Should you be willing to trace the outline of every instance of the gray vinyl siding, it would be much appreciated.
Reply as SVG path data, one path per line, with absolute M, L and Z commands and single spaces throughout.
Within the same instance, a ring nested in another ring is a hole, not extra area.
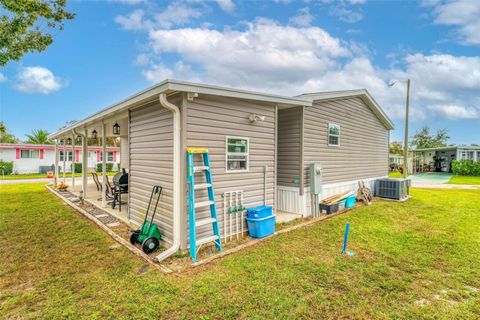
M 277 170 L 277 184 L 283 186 L 289 186 L 298 187 L 299 183 L 293 183 L 294 180 L 300 180 L 300 166 L 301 128 L 301 108 L 290 108 L 288 109 L 278 110 L 278 144 L 277 155 L 278 159 Z
M 384 176 L 388 174 L 388 149 L 389 131 L 365 103 L 359 98 L 349 98 L 329 101 L 317 102 L 311 107 L 305 107 L 304 124 L 304 155 L 306 180 L 305 185 L 309 185 L 308 178 L 308 165 L 313 162 L 321 162 L 323 169 L 323 183 L 334 183 Z M 340 146 L 328 146 L 328 126 L 329 122 L 340 125 Z
M 157 102 L 147 106 L 130 111 L 130 149 L 130 178 L 129 193 L 130 221 L 140 225 L 144 218 L 153 185 L 159 185 L 163 187 L 162 195 L 160 199 L 155 221 L 159 227 L 162 235 L 162 240 L 171 243 L 173 238 L 173 227 L 173 124 L 173 114 Z
M 271 105 L 265 105 L 241 100 L 201 95 L 192 101 L 186 101 L 187 116 L 186 120 L 187 126 L 187 137 L 186 142 L 188 147 L 205 147 L 209 149 L 216 203 L 220 230 L 223 238 L 223 193 L 227 191 L 244 190 L 244 203 L 246 207 L 251 207 L 264 204 L 264 166 L 268 165 L 267 180 L 267 205 L 273 206 L 275 177 L 274 173 L 275 163 L 275 107 Z M 226 136 L 249 137 L 249 172 L 226 173 Z M 213 234 L 209 225 L 197 229 L 197 239 Z M 253 124 L 249 123 L 248 116 L 252 113 L 265 117 L 265 121 L 259 121 Z M 208 207 L 203 209 L 197 209 L 197 219 L 208 217 L 210 213 Z M 203 201 L 207 199 L 206 190 L 196 190 L 196 201 Z M 196 183 L 204 182 L 204 173 L 196 175 Z M 185 227 L 188 228 L 188 220 Z M 246 224 L 243 228 L 246 232 Z

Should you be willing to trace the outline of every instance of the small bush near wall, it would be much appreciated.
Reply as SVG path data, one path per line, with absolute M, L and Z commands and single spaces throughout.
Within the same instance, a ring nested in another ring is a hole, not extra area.
M 8 175 L 12 174 L 13 170 L 13 162 L 8 162 L 1 160 L 0 161 L 0 174 Z
M 77 173 L 81 173 L 82 171 L 82 163 L 75 163 L 75 167 L 74 172 Z
M 453 161 L 452 162 L 452 170 L 455 175 L 475 176 L 480 175 L 480 162 L 476 162 L 471 160 L 455 160 Z
M 106 170 L 107 172 L 111 172 L 113 167 L 113 163 L 106 163 Z M 98 172 L 102 172 L 102 163 L 97 163 L 96 171 Z

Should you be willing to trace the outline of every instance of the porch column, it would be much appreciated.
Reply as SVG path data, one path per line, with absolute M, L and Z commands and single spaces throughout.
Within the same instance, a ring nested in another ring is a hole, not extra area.
M 106 160 L 107 156 L 106 151 L 106 124 L 102 122 L 102 206 L 106 208 Z
M 58 139 L 55 139 L 55 148 L 54 157 L 55 155 L 54 162 L 54 187 L 56 187 L 58 183 L 58 177 L 59 173 L 58 166 L 59 161 L 58 143 Z
M 82 138 L 82 184 L 83 198 L 86 199 L 87 195 L 87 188 L 88 182 L 87 178 L 88 168 L 87 169 L 88 163 L 88 134 L 87 129 L 85 129 L 84 134 Z
M 66 142 L 64 137 L 63 139 L 63 171 L 63 182 L 65 185 L 66 181 L 66 160 L 67 156 L 66 151 Z
M 71 165 L 72 169 L 71 170 L 72 176 L 71 174 L 72 180 L 72 191 L 75 187 L 75 151 L 75 139 L 76 139 L 75 135 L 72 134 L 72 161 Z

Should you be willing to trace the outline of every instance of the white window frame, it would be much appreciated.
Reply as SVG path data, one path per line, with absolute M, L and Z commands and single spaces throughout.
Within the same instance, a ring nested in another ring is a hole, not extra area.
M 340 139 L 341 141 L 340 135 L 341 137 L 341 127 L 339 124 L 333 123 L 328 123 L 327 140 L 328 146 L 337 147 L 339 147 L 341 142 Z M 332 126 L 337 126 L 339 131 L 338 135 L 331 134 L 330 131 L 331 127 L 334 127 Z M 330 136 L 333 136 L 338 137 L 338 144 L 331 144 L 330 141 Z
M 475 152 L 470 150 L 462 150 L 460 153 L 461 160 L 469 160 L 473 161 L 475 158 Z M 472 156 L 470 159 L 470 155 Z
M 73 154 L 71 150 L 66 150 L 67 158 L 66 157 L 66 162 L 72 162 L 73 160 Z M 63 150 L 59 150 L 59 161 L 63 162 L 64 161 L 63 158 Z
M 228 173 L 238 173 L 249 172 L 249 157 L 250 145 L 249 138 L 245 137 L 233 136 L 226 136 L 225 143 L 225 172 Z M 229 170 L 228 167 L 228 156 L 230 155 L 239 155 L 246 156 L 246 169 L 239 169 Z M 228 143 L 229 139 L 237 139 L 246 140 L 247 144 L 247 152 L 245 153 L 236 153 L 234 152 L 232 153 L 228 151 Z
M 112 163 L 114 162 L 114 158 L 113 153 L 112 151 L 107 151 L 107 157 L 106 162 L 108 163 Z M 100 152 L 100 162 L 103 162 L 103 152 Z M 109 160 L 110 154 L 112 160 Z
M 20 152 L 20 159 L 40 159 L 40 150 L 34 149 L 21 149 Z M 22 154 L 25 151 L 29 152 L 28 153 L 28 157 L 23 157 Z M 38 155 L 39 156 L 33 157 L 32 158 L 32 153 L 34 153 L 35 151 L 37 156 Z

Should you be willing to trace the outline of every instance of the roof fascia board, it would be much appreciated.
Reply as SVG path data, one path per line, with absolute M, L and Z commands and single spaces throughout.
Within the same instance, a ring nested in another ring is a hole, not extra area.
M 242 99 L 268 102 L 282 104 L 300 106 L 311 106 L 313 102 L 309 99 L 295 98 L 258 92 L 216 86 L 192 83 L 170 80 L 166 85 L 170 91 L 192 92 L 202 94 L 222 96 Z

